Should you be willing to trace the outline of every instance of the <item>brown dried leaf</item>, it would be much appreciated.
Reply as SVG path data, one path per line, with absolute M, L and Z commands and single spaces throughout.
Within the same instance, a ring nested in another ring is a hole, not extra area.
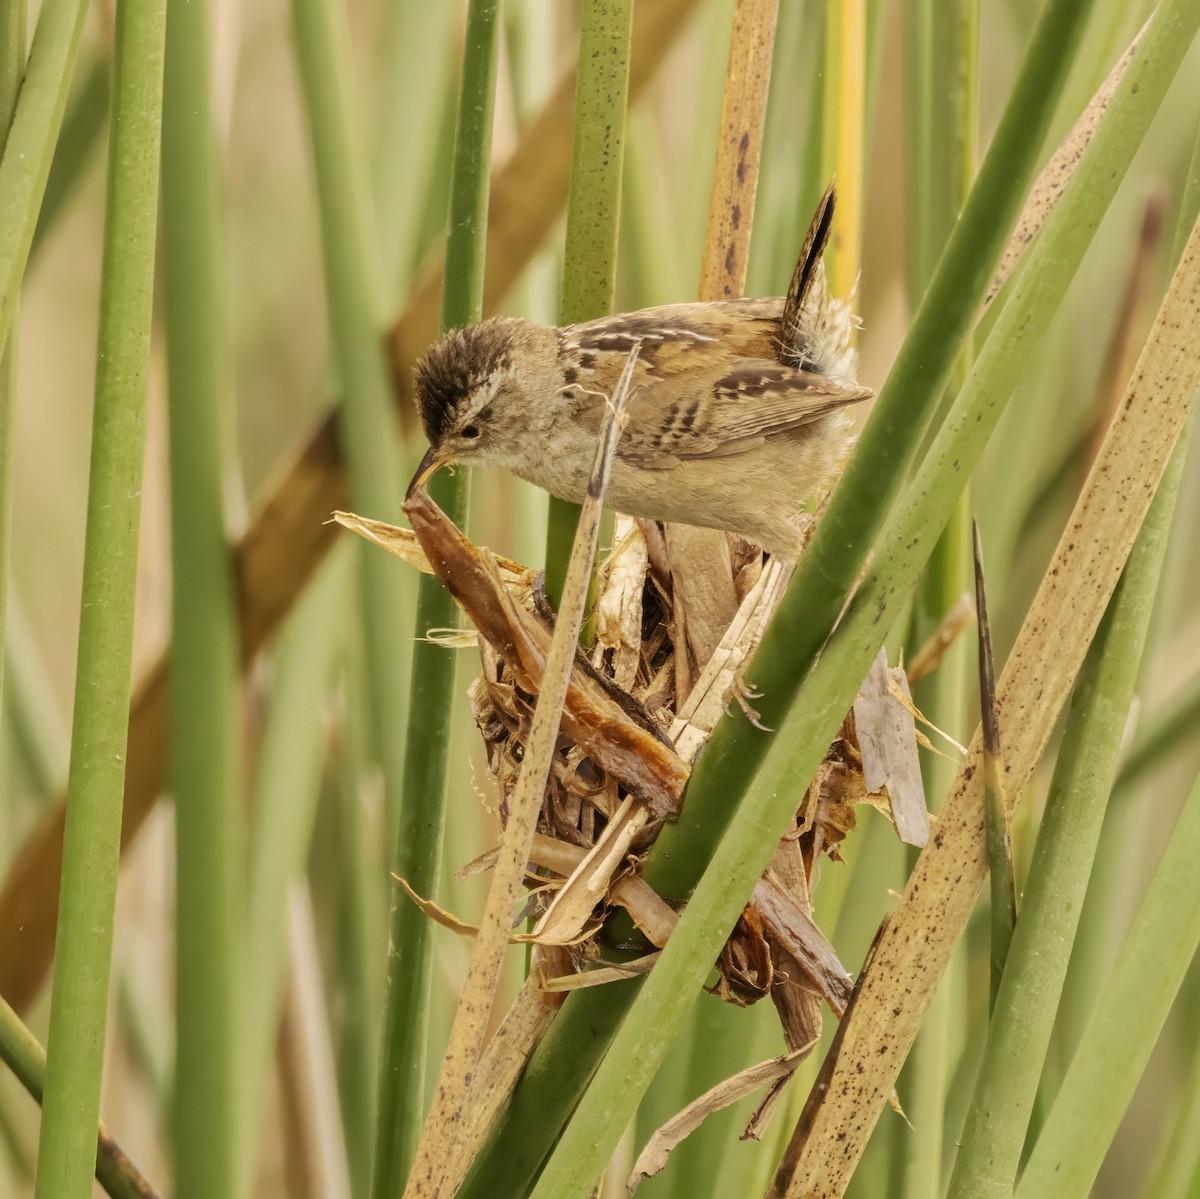
M 541 979 L 540 986 L 543 991 L 550 994 L 564 994 L 570 991 L 579 990 L 648 974 L 661 954 L 656 951 L 628 962 L 618 963 L 609 963 L 604 966 L 575 973 Z
M 697 1129 L 709 1115 L 731 1105 L 762 1087 L 789 1078 L 810 1047 L 810 1046 L 758 1063 L 719 1083 L 699 1097 L 656 1131 L 639 1156 L 627 1184 L 630 1195 L 636 1190 L 642 1178 L 654 1176 L 665 1167 L 670 1153 L 680 1142 Z
M 801 903 L 770 868 L 755 887 L 751 903 L 760 915 L 763 925 L 771 934 L 801 966 L 805 979 L 839 1017 L 845 1009 L 853 986 L 850 976 L 840 961 L 835 950 L 813 919 L 807 907 L 807 893 Z
M 536 694 L 540 689 L 551 635 L 537 617 L 518 606 L 502 583 L 491 555 L 470 543 L 422 489 L 406 499 L 405 510 L 435 572 L 484 637 Z M 657 820 L 674 812 L 690 768 L 655 732 L 648 718 L 639 726 L 634 717 L 634 704 L 623 706 L 598 677 L 577 660 L 571 677 L 561 729 L 605 772 L 616 777 L 648 805 Z
M 910 685 L 932 673 L 940 664 L 947 650 L 957 637 L 975 621 L 975 612 L 971 597 L 964 592 L 952 607 L 942 618 L 937 626 L 913 656 L 906 666 L 906 674 Z
M 615 817 L 609 821 L 600 837 L 560 889 L 534 929 L 534 937 L 542 943 L 563 944 L 574 942 L 583 928 L 592 918 L 592 914 L 608 893 L 615 875 L 622 868 L 636 836 L 648 821 L 648 810 L 629 796 L 624 801 Z
M 358 534 L 424 573 L 435 573 L 414 531 L 343 511 L 334 511 L 332 521 Z M 505 585 L 520 596 L 531 592 L 536 572 L 506 557 L 493 555 Z
M 592 664 L 599 668 L 606 652 L 611 656 L 611 674 L 615 683 L 625 691 L 633 692 L 641 659 L 643 602 L 648 564 L 646 541 L 633 518 L 617 516 L 614 526 L 615 548 L 604 570 L 595 612 L 596 648 Z
M 887 791 L 892 818 L 901 840 L 907 844 L 924 845 L 928 836 L 928 818 L 918 756 L 914 717 L 908 706 L 897 701 L 892 694 L 893 681 L 907 697 L 907 680 L 902 671 L 889 672 L 885 650 L 881 649 L 860 689 L 853 708 L 865 787 L 870 792 Z

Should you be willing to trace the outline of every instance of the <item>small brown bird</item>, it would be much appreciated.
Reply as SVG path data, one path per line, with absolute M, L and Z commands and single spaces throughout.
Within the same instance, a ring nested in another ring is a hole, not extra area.
M 429 447 L 409 490 L 449 463 L 502 467 L 563 499 L 583 501 L 603 410 L 633 346 L 640 343 L 639 358 L 605 503 L 628 515 L 724 529 L 794 561 L 803 545 L 802 507 L 821 497 L 852 440 L 846 407 L 874 394 L 854 382 L 850 306 L 827 298 L 822 259 L 836 197 L 831 184 L 814 216 L 786 297 L 660 306 L 557 329 L 505 316 L 447 333 L 416 366 L 416 399 Z

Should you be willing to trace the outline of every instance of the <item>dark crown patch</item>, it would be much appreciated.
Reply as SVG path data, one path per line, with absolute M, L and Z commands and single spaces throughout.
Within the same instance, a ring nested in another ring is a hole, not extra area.
M 422 425 L 431 445 L 437 446 L 453 427 L 456 412 L 464 399 L 495 371 L 507 367 L 510 360 L 511 336 L 502 319 L 494 318 L 482 323 L 450 331 L 424 354 L 415 367 L 416 400 Z

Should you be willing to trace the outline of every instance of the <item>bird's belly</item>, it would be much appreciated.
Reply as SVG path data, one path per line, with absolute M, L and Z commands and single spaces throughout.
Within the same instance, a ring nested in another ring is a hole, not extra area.
M 838 440 L 818 436 L 773 439 L 750 452 L 681 460 L 665 469 L 645 469 L 617 457 L 605 496 L 605 506 L 632 516 L 729 530 L 767 548 L 789 552 L 795 548 L 798 532 L 796 520 L 802 507 L 826 488 L 838 450 Z M 581 504 L 587 492 L 587 471 L 571 469 L 583 455 L 564 455 L 539 461 L 529 480 L 563 499 Z

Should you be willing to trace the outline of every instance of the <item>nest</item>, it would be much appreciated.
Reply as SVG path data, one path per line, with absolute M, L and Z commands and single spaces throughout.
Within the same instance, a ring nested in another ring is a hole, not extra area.
M 613 952 L 630 949 L 604 930 L 615 909 L 626 911 L 648 957 L 664 944 L 679 914 L 640 877 L 639 864 L 666 822 L 675 819 L 690 770 L 727 705 L 739 702 L 753 719 L 752 696 L 743 695 L 739 676 L 786 588 L 791 569 L 735 542 L 730 549 L 733 616 L 720 632 L 702 626 L 704 603 L 683 600 L 660 525 L 617 519 L 614 548 L 600 570 L 592 649 L 577 654 L 527 874 L 534 943 L 563 949 L 553 956 L 559 975 L 545 980 L 548 989 L 565 989 L 632 969 Z M 824 1002 L 840 1017 L 850 997 L 851 977 L 812 918 L 811 894 L 822 857 L 838 859 L 841 840 L 856 826 L 856 805 L 869 802 L 891 815 L 908 839 L 923 840 L 925 823 L 912 710 L 902 676 L 879 659 L 812 783 L 797 788 L 796 815 L 715 965 L 714 991 L 727 1001 L 744 1006 L 768 995 L 776 1006 L 789 1052 L 815 1044 Z M 414 492 L 406 507 L 415 535 L 358 518 L 339 518 L 365 535 L 441 578 L 476 627 L 483 673 L 469 687 L 472 709 L 497 789 L 501 823 L 519 773 L 553 628 L 553 616 L 535 573 L 471 544 L 423 492 Z M 487 854 L 465 872 L 488 868 Z

